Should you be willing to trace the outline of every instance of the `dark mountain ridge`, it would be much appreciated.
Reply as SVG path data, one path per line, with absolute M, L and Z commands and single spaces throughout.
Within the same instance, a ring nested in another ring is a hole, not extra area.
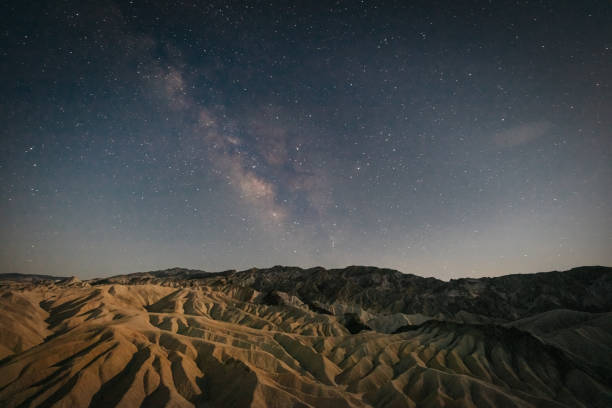
M 132 284 L 145 283 L 157 283 L 176 286 L 213 285 L 235 286 L 252 289 L 262 293 L 283 292 L 297 297 L 306 304 L 329 311 L 334 304 L 355 306 L 373 313 L 391 314 L 396 313 L 452 316 L 461 311 L 506 320 L 513 320 L 554 309 L 567 309 L 589 312 L 600 312 L 612 310 L 612 297 L 608 296 L 612 288 L 612 268 L 600 266 L 585 266 L 562 271 L 507 275 L 496 277 L 454 279 L 447 282 L 432 278 L 425 278 L 393 270 L 366 266 L 352 266 L 342 269 L 308 268 L 276 266 L 271 268 L 209 273 L 204 271 L 175 268 L 166 270 L 131 274 L 90 281 L 91 284 L 122 283 Z
M 32 274 L 10 273 L 0 274 L 0 280 L 17 281 L 43 281 L 47 280 L 52 281 L 56 281 L 68 279 L 70 277 L 62 277 L 50 275 L 38 274 Z
M 263 269 L 253 268 L 242 271 L 231 270 L 213 273 L 200 270 L 178 268 L 121 275 L 87 281 L 90 285 L 113 284 L 142 284 L 149 283 L 180 287 L 205 285 L 241 288 L 261 293 L 260 300 L 264 302 L 273 298 L 275 293 L 284 293 L 297 298 L 312 310 L 334 314 L 365 311 L 376 314 L 419 314 L 449 318 L 467 314 L 509 321 L 556 309 L 565 309 L 594 313 L 612 310 L 612 268 L 601 266 L 585 266 L 563 271 L 517 274 L 494 277 L 453 279 L 447 282 L 434 278 L 426 278 L 393 270 L 368 266 L 351 266 L 341 269 L 327 269 L 320 267 L 305 269 L 297 267 L 275 266 Z M 2 274 L 0 280 L 46 280 L 57 281 L 65 278 L 42 275 Z

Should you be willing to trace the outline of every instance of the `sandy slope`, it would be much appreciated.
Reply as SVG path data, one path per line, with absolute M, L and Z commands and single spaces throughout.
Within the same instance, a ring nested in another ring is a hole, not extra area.
M 374 323 L 380 326 L 402 323 L 421 325 L 404 327 L 398 335 L 369 331 L 353 334 L 333 315 L 312 312 L 295 299 L 279 295 L 275 306 L 261 302 L 261 294 L 247 288 L 223 287 L 174 287 L 154 285 L 89 285 L 75 283 L 13 286 L 0 290 L 0 350 L 4 359 L 0 363 L 0 406 L 111 407 L 211 407 L 244 406 L 269 407 L 405 407 L 597 407 L 612 406 L 612 391 L 605 377 L 607 371 L 597 370 L 598 353 L 608 353 L 605 343 L 612 334 L 608 315 L 559 313 L 516 322 L 516 326 L 533 332 L 536 336 L 508 327 L 434 321 L 422 316 L 391 316 Z M 580 352 L 580 337 L 587 337 L 589 344 L 599 345 L 588 352 Z

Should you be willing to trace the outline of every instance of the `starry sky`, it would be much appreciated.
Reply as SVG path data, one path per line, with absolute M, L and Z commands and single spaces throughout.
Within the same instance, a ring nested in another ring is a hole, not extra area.
M 566 269 L 577 265 L 612 264 L 612 1 L 365 1 L 277 2 L 56 1 L 35 3 L 8 0 L 0 11 L 0 123 L 0 271 L 95 277 L 180 266 L 214 271 L 280 265 L 339 267 L 355 264 L 395 268 L 404 272 L 447 279 Z

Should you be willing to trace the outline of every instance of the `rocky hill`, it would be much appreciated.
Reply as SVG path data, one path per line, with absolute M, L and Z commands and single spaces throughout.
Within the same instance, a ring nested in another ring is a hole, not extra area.
M 75 278 L 15 279 L 0 277 L 0 406 L 113 407 L 309 406 L 316 407 L 612 407 L 612 267 L 581 267 L 569 271 L 441 281 L 368 266 L 328 270 L 321 268 L 278 267 L 214 273 L 178 268 L 81 281 Z

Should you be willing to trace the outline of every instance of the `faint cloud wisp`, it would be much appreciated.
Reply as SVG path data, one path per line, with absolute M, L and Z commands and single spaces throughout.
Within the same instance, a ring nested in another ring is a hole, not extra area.
M 545 135 L 552 128 L 552 124 L 547 121 L 539 121 L 537 122 L 532 122 L 513 127 L 498 133 L 494 137 L 495 144 L 499 147 L 508 148 L 528 143 Z

